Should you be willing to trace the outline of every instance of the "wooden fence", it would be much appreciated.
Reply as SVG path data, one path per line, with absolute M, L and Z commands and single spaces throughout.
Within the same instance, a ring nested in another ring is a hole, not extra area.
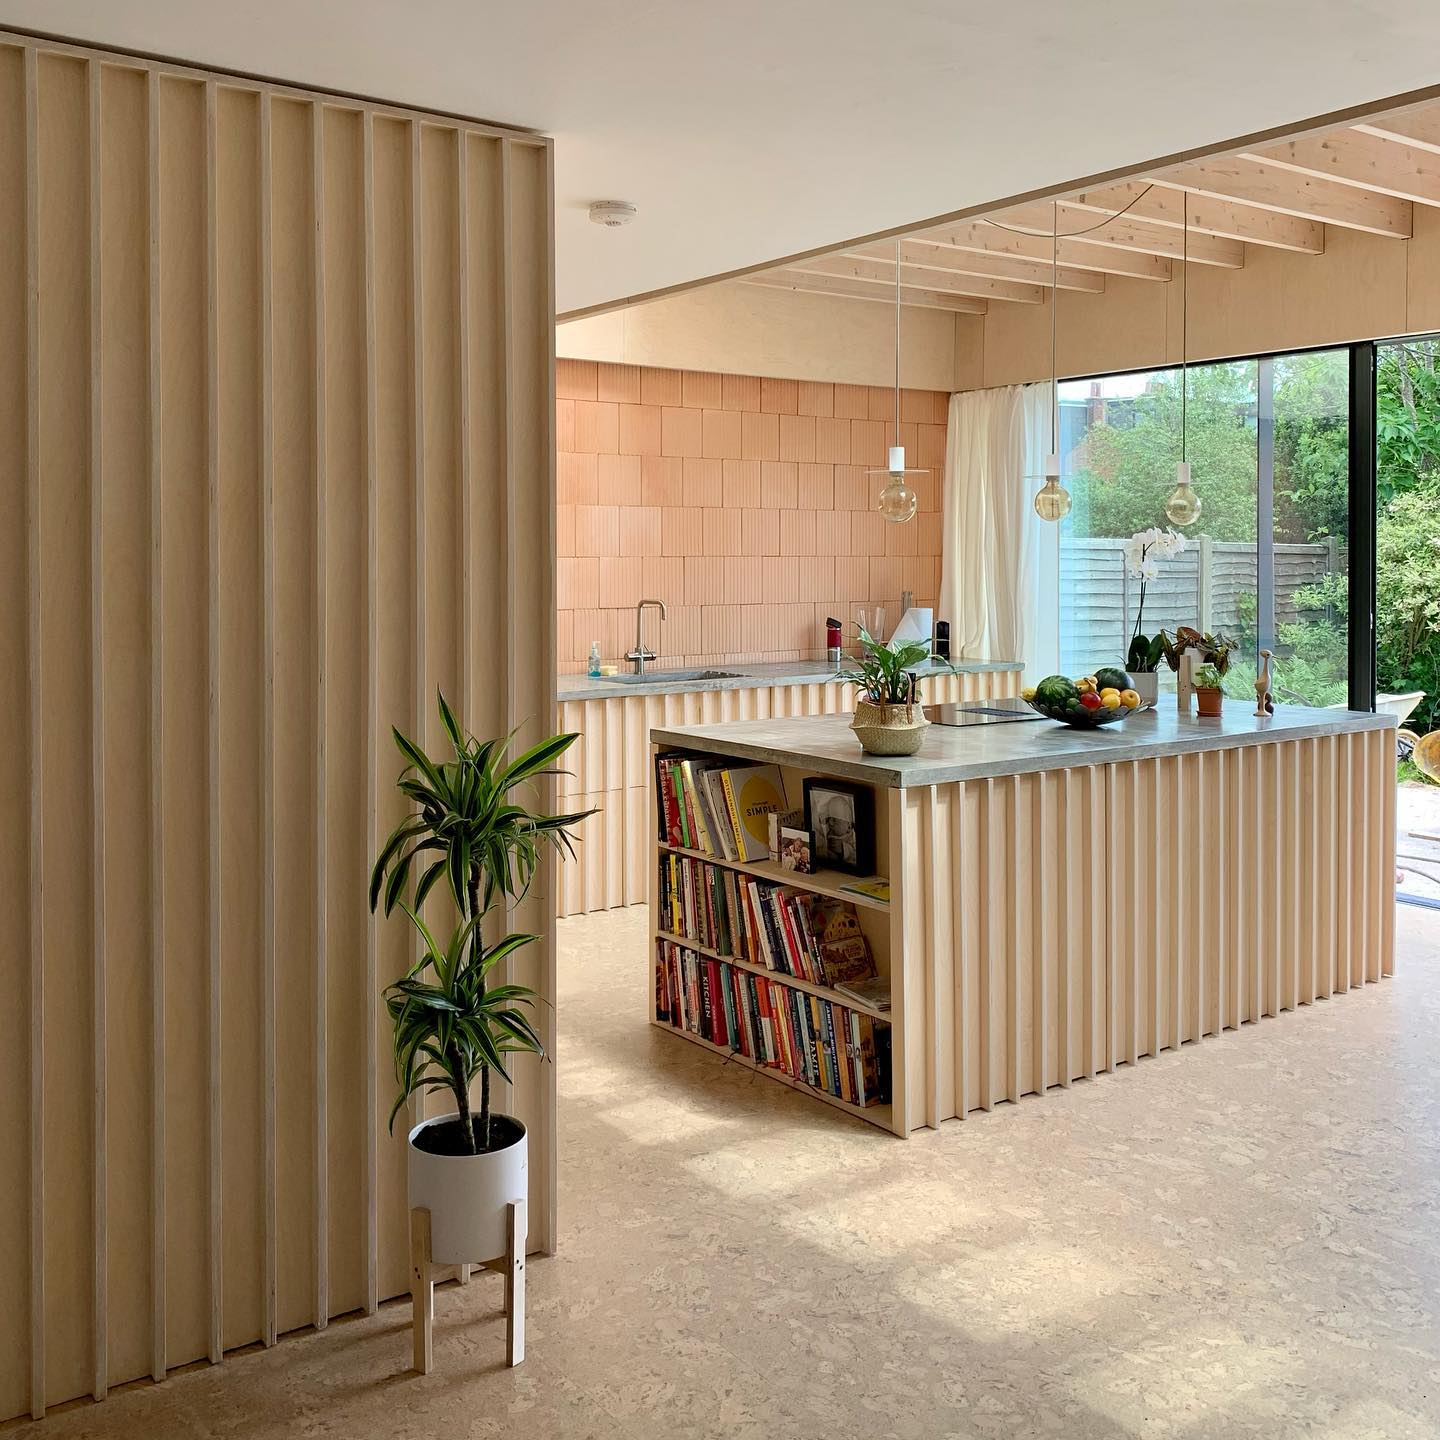
M 1126 574 L 1123 538 L 1065 538 L 1060 545 L 1060 628 L 1062 669 L 1074 674 L 1125 657 L 1140 598 L 1140 580 Z M 1146 634 L 1183 625 L 1232 634 L 1254 627 L 1257 586 L 1257 547 L 1253 543 L 1217 542 L 1202 536 L 1175 559 L 1162 563 L 1158 579 L 1146 588 L 1143 628 Z M 1274 550 L 1276 625 L 1295 622 L 1300 613 L 1295 601 L 1296 591 L 1344 568 L 1344 552 L 1333 539 L 1327 544 L 1276 544 Z

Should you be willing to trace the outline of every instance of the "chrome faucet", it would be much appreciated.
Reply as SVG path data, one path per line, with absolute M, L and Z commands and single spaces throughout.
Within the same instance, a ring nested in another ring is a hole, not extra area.
M 658 607 L 662 622 L 667 618 L 666 604 L 662 601 L 657 599 L 643 599 L 636 605 L 636 646 L 624 657 L 629 661 L 633 662 L 635 675 L 644 675 L 646 662 L 658 659 L 658 655 L 644 645 L 642 629 L 644 609 L 649 606 Z

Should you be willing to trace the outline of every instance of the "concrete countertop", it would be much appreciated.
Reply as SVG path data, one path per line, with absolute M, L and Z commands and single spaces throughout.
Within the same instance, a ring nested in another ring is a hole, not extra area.
M 643 681 L 629 681 L 614 677 L 593 678 L 583 673 L 560 676 L 558 680 L 558 700 L 564 702 L 641 695 L 741 689 L 802 684 L 826 683 L 834 677 L 834 668 L 826 661 L 793 661 L 762 664 L 718 664 L 706 667 L 683 667 L 691 670 L 703 668 L 737 672 L 725 679 L 677 679 L 662 669 L 648 673 Z M 1019 661 L 997 661 L 957 660 L 952 663 L 956 673 L 1019 672 L 1023 667 Z M 928 674 L 944 674 L 949 672 L 917 666 L 915 673 L 923 679 Z
M 1282 705 L 1266 720 L 1255 719 L 1253 702 L 1227 701 L 1220 719 L 1181 716 L 1168 696 L 1156 710 L 1138 713 L 1115 725 L 1081 731 L 1048 719 L 962 728 L 933 725 L 926 733 L 921 753 L 913 757 L 874 757 L 863 754 L 845 716 L 797 717 L 651 729 L 652 741 L 699 751 L 806 769 L 825 775 L 902 788 L 1117 762 L 1395 727 L 1394 716 Z

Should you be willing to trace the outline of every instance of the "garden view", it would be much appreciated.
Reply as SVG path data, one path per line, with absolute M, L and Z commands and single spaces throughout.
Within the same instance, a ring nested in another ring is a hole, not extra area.
M 1280 698 L 1320 706 L 1345 703 L 1347 691 L 1346 582 L 1348 491 L 1348 363 L 1344 350 L 1277 356 L 1267 378 L 1255 360 L 1190 367 L 1186 422 L 1187 452 L 1205 511 L 1189 538 L 1202 534 L 1248 560 L 1235 585 L 1206 599 L 1214 611 L 1205 617 L 1240 643 L 1240 655 L 1226 680 L 1235 695 L 1252 695 L 1260 615 L 1254 554 L 1262 510 L 1258 482 L 1267 438 L 1260 418 L 1273 406 L 1274 647 Z M 1377 404 L 1378 454 L 1377 682 L 1382 693 L 1424 692 L 1408 724 L 1420 734 L 1440 726 L 1440 434 L 1440 387 L 1436 339 L 1389 343 L 1379 350 Z M 1062 573 L 1065 549 L 1106 536 L 1118 543 L 1136 531 L 1161 523 L 1179 452 L 1181 371 L 1173 369 L 1100 381 L 1068 382 L 1061 387 L 1069 484 L 1076 502 L 1062 539 Z M 1173 593 L 1145 627 L 1193 622 L 1200 602 L 1193 566 L 1172 581 L 1189 593 Z M 1090 642 L 1113 650 L 1109 635 Z

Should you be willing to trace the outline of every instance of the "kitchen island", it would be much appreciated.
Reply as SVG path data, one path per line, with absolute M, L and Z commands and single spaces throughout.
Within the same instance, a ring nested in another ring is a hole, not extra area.
M 863 755 L 843 715 L 652 728 L 655 753 L 779 766 L 789 806 L 799 806 L 808 776 L 863 785 L 873 798 L 876 877 L 889 883 L 888 899 L 856 895 L 837 871 L 791 874 L 769 860 L 737 861 L 671 843 L 657 799 L 652 887 L 651 1021 L 736 1059 L 900 1135 L 1103 1073 L 1392 974 L 1394 879 L 1394 722 L 1391 716 L 1286 706 L 1259 720 L 1248 703 L 1227 701 L 1220 719 L 1188 718 L 1164 700 L 1159 708 L 1096 731 L 1076 731 L 1047 720 L 931 730 L 913 759 Z M 678 859 L 761 884 L 850 900 L 890 996 L 887 1011 L 678 935 L 675 909 L 660 906 L 659 890 Z M 670 1012 L 665 969 L 680 951 L 710 965 L 757 973 L 768 990 L 796 988 L 836 1008 L 816 1015 L 819 1026 L 887 1026 L 891 1067 L 882 1102 L 855 1095 L 856 1076 L 827 1090 L 744 1050 L 690 1032 Z

